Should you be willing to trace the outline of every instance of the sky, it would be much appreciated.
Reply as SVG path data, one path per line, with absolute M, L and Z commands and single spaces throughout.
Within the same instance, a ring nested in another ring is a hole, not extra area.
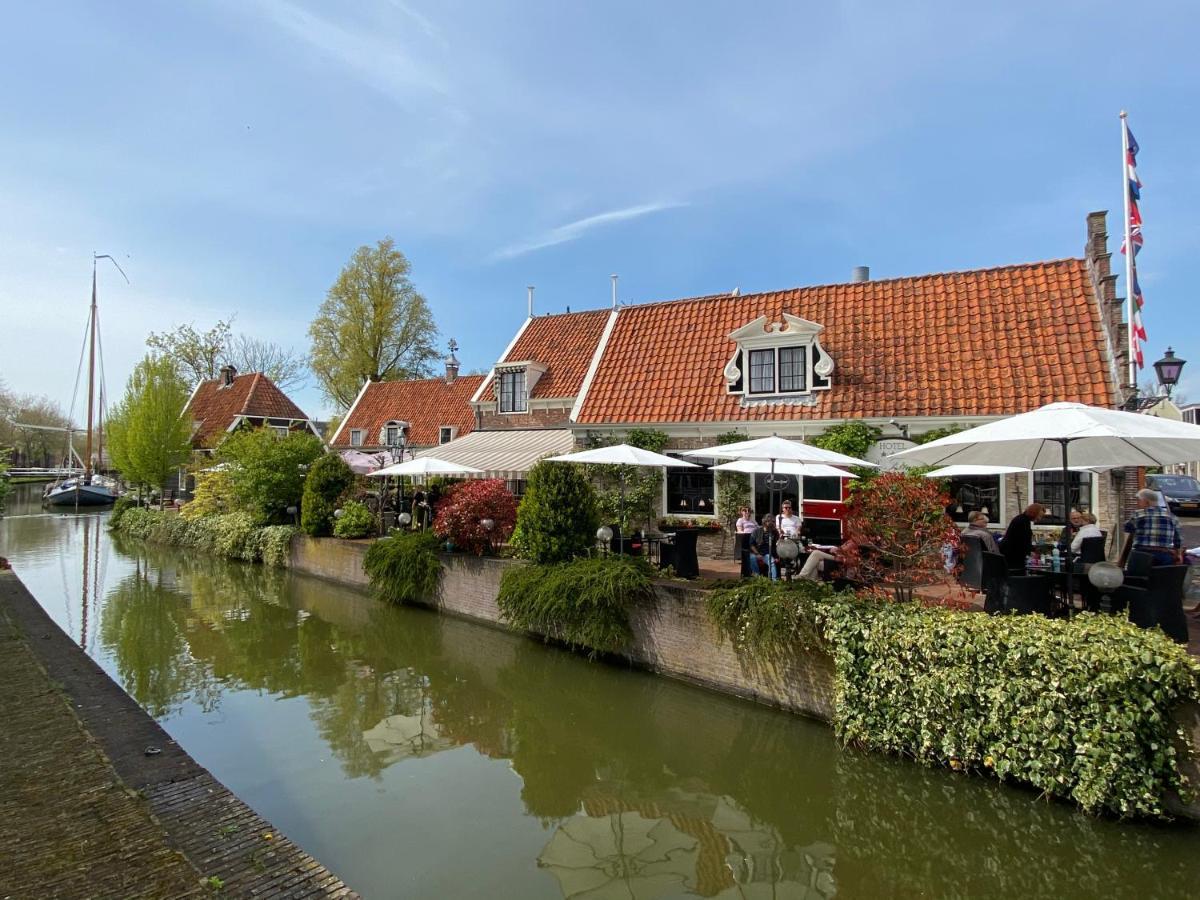
M 411 261 L 413 282 L 429 302 L 442 337 L 457 340 L 464 371 L 489 368 L 526 316 L 526 285 L 536 285 L 536 313 L 605 307 L 617 272 L 621 302 L 633 303 L 741 289 L 743 293 L 846 281 L 856 264 L 887 277 L 1080 256 L 1088 211 L 1107 208 L 1114 265 L 1119 266 L 1121 191 L 1120 109 L 1126 108 L 1140 147 L 1145 247 L 1139 257 L 1150 363 L 1169 345 L 1189 359 L 1180 390 L 1200 400 L 1200 324 L 1188 265 L 1200 257 L 1200 53 L 1200 5 L 1193 2 L 794 2 L 541 2 L 238 0 L 59 2 L 12 5 L 0 44 L 0 378 L 11 391 L 43 393 L 69 405 L 87 310 L 92 252 L 112 253 L 131 279 L 100 270 L 101 327 L 109 393 L 115 397 L 144 349 L 146 333 L 234 316 L 237 329 L 306 352 L 308 323 L 354 249 L 390 235 Z M 332 412 L 314 382 L 293 395 L 312 416 Z

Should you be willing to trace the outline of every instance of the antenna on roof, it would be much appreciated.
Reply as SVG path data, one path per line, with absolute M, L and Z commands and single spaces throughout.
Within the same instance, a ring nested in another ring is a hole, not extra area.
M 612 307 L 614 310 L 617 306 L 618 299 L 617 288 L 618 274 L 613 274 L 610 276 L 612 285 Z
M 528 296 L 528 317 L 533 318 L 533 300 L 535 287 L 532 285 L 527 286 Z

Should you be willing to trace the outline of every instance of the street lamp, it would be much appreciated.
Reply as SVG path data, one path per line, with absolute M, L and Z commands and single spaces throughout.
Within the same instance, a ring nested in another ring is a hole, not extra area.
M 1163 388 L 1168 399 L 1174 387 L 1178 383 L 1182 368 L 1187 361 L 1176 357 L 1172 348 L 1168 347 L 1163 357 L 1153 364 L 1159 383 Z
M 495 526 L 495 521 L 490 518 L 482 518 L 479 523 L 481 528 L 486 532 L 488 547 L 488 552 L 489 554 L 493 551 L 492 542 L 492 532 Z

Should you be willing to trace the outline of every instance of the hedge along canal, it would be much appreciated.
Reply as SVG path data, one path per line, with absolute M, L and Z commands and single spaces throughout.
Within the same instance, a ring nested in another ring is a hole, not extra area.
M 802 718 L 617 666 L 599 665 L 516 635 L 416 609 L 386 607 L 332 582 L 104 535 L 97 568 L 103 588 L 81 620 L 81 531 L 75 518 L 0 519 L 0 545 L 42 603 L 200 763 L 308 850 L 369 896 L 564 896 L 568 868 L 604 887 L 616 861 L 628 878 L 662 884 L 668 896 L 713 896 L 745 886 L 771 884 L 777 896 L 980 895 L 1092 896 L 1100 892 L 1190 897 L 1198 871 L 1197 831 L 1100 820 L 986 780 L 951 777 L 903 761 L 839 749 L 827 727 Z

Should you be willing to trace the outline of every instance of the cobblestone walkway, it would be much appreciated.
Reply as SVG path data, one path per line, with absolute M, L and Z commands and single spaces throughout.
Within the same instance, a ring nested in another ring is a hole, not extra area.
M 146 802 L 123 785 L 107 760 L 85 732 L 60 691 L 54 686 L 0 605 L 0 763 L 0 897 L 9 898 L 149 898 L 201 896 L 200 875 L 178 851 L 171 848 L 164 826 L 154 819 Z

